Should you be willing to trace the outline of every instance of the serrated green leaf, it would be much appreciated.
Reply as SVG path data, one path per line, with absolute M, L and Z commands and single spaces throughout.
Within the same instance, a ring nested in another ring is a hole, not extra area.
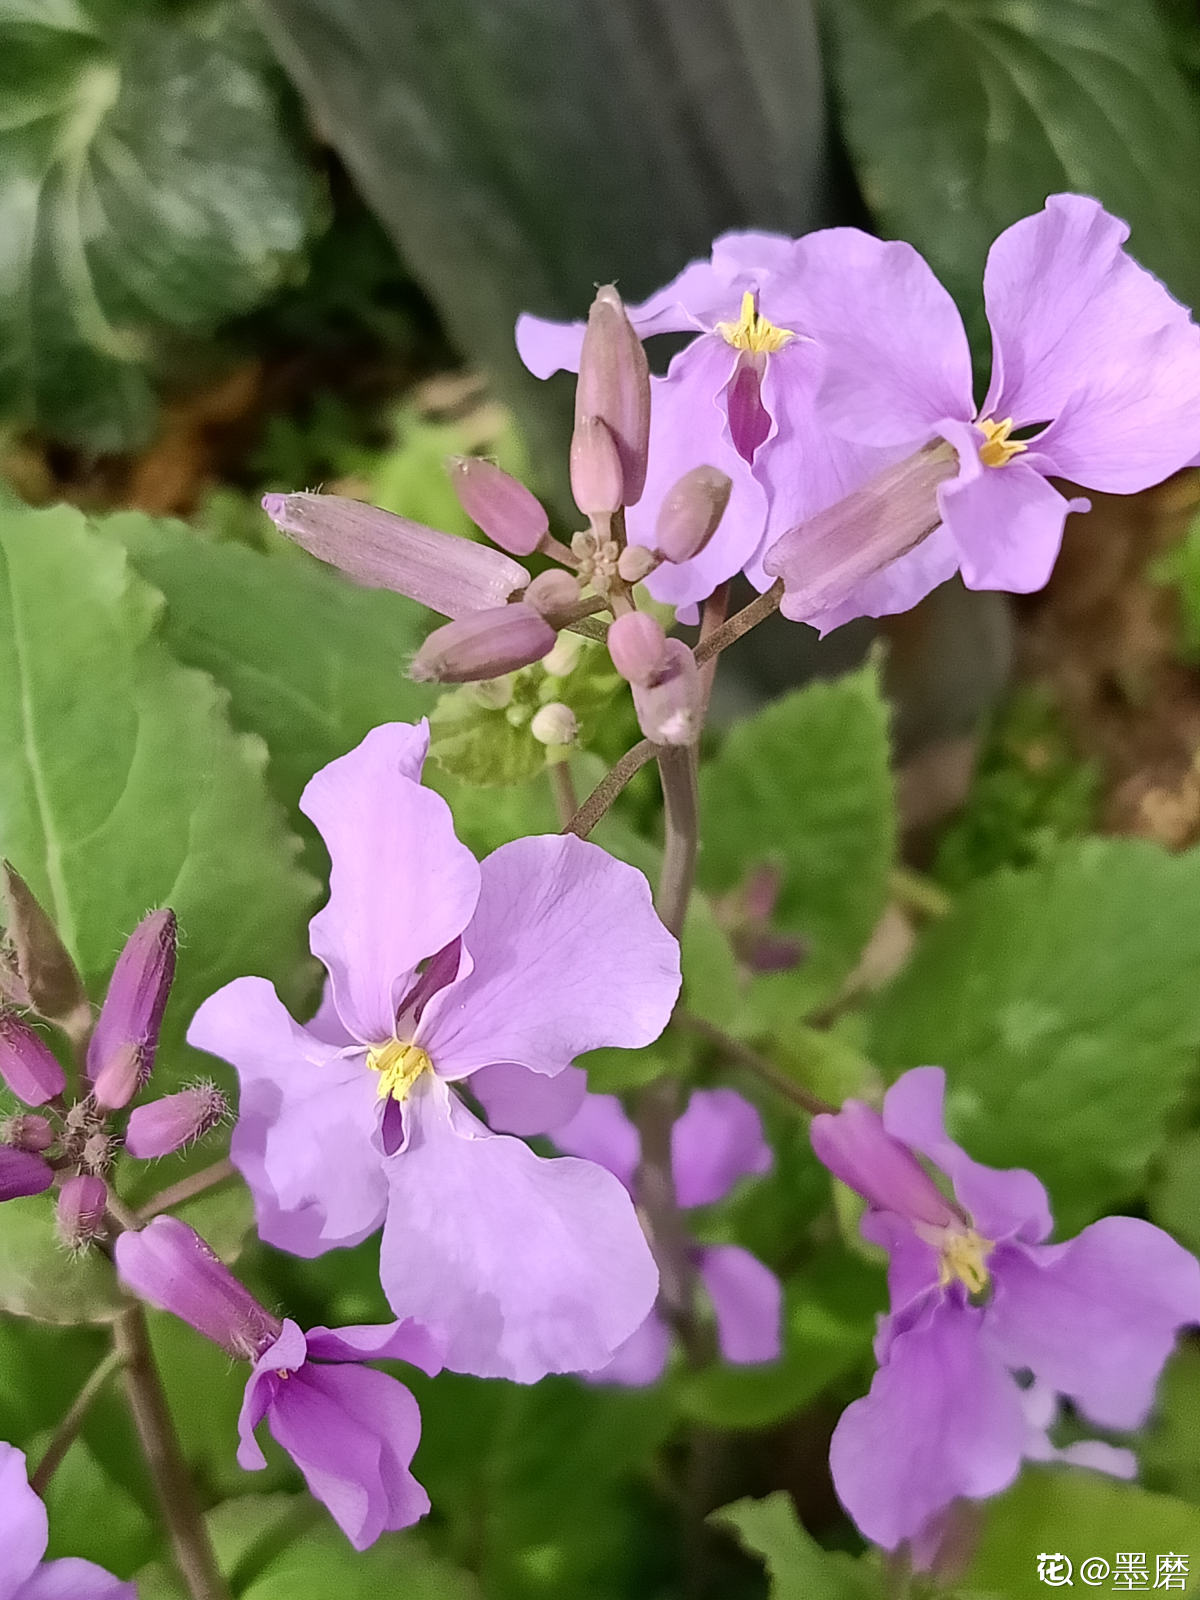
M 842 1552 L 825 1551 L 800 1524 L 790 1497 L 781 1490 L 761 1500 L 744 1499 L 711 1514 L 709 1520 L 733 1533 L 747 1550 L 763 1559 L 770 1578 L 770 1600 L 867 1600 L 882 1593 L 878 1571 Z
M 894 1075 L 908 1067 L 933 1063 L 947 1068 L 950 1115 L 957 1134 L 977 1158 L 996 1166 L 1029 1166 L 1048 1184 L 1064 1234 L 1140 1193 L 1149 1162 L 1166 1134 L 1182 1086 L 1194 1071 L 1200 1036 L 1200 918 L 1200 852 L 1171 856 L 1140 840 L 1091 840 L 1063 847 L 1040 867 L 1002 873 L 968 887 L 950 915 L 931 927 L 908 968 L 879 998 L 873 1013 L 873 1050 L 879 1065 Z
M 895 826 L 888 761 L 887 711 L 873 664 L 845 677 L 796 691 L 733 727 L 715 759 L 701 770 L 702 847 L 699 864 L 700 880 L 711 891 L 728 891 L 758 865 L 775 865 L 782 879 L 772 926 L 805 942 L 806 955 L 796 971 L 757 980 L 764 991 L 777 984 L 785 989 L 796 1020 L 832 995 L 856 961 L 887 901 L 887 880 L 894 849 Z
M 0 414 L 94 449 L 121 449 L 148 436 L 155 404 L 145 369 L 164 330 L 206 333 L 222 319 L 253 306 L 275 287 L 304 243 L 311 209 L 311 181 L 284 132 L 275 78 L 243 17 L 232 6 L 161 17 L 145 6 L 111 6 L 99 0 L 62 0 L 52 7 L 7 0 L 0 4 L 0 80 L 9 92 L 0 137 L 0 228 L 7 242 L 0 265 Z

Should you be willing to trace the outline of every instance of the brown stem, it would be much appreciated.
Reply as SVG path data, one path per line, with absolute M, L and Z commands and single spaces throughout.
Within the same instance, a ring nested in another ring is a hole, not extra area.
M 694 652 L 697 664 L 701 665 L 734 643 L 747 632 L 779 608 L 784 593 L 783 580 L 779 578 L 772 587 L 715 629 L 707 638 L 702 638 Z
M 716 588 L 705 603 L 701 617 L 699 643 L 703 645 L 725 622 L 729 602 L 730 586 L 727 580 Z M 702 722 L 707 711 L 712 692 L 719 657 L 715 654 L 706 660 L 700 670 L 702 702 Z
M 222 1159 L 159 1192 L 148 1204 L 139 1211 L 137 1221 L 142 1224 L 237 1175 L 237 1170 L 228 1158 Z
M 222 1577 L 201 1513 L 194 1486 L 178 1440 L 152 1352 L 143 1310 L 134 1304 L 121 1314 L 114 1327 L 116 1349 L 124 1367 L 124 1378 L 134 1422 L 165 1521 L 177 1565 L 191 1600 L 231 1600 L 229 1588 Z
M 30 1476 L 30 1486 L 39 1497 L 43 1497 L 53 1475 L 77 1437 L 90 1407 L 108 1380 L 120 1365 L 121 1359 L 115 1348 L 100 1361 L 84 1384 L 56 1430 L 36 1469 Z
M 660 747 L 645 738 L 625 753 L 605 776 L 583 803 L 562 831 L 585 839 L 609 809 L 623 789 L 636 773 L 658 754 Z
M 677 1008 L 672 1018 L 672 1024 L 705 1039 L 733 1061 L 753 1073 L 809 1115 L 835 1113 L 838 1108 L 796 1083 L 750 1046 L 727 1034 L 717 1026 L 690 1012 Z
M 665 848 L 656 901 L 660 920 L 678 939 L 681 934 L 693 884 L 699 839 L 699 822 L 695 751 L 691 746 L 663 746 L 657 752 L 665 815 Z
M 578 810 L 578 801 L 573 780 L 567 759 L 562 759 L 549 762 L 547 769 L 561 829 L 568 829 Z

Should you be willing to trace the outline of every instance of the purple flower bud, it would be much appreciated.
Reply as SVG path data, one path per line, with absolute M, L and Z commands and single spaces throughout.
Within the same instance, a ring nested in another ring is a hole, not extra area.
M 157 1216 L 142 1230 L 122 1232 L 114 1247 L 119 1278 L 128 1289 L 152 1305 L 179 1318 L 236 1358 L 253 1361 L 279 1337 L 283 1325 L 266 1311 L 232 1274 L 200 1236 L 176 1217 Z
M 104 1234 L 108 1191 L 104 1179 L 88 1174 L 70 1177 L 64 1183 L 59 1194 L 56 1219 L 59 1236 L 65 1246 L 72 1251 L 84 1250 Z
M 656 743 L 668 745 L 689 745 L 699 737 L 701 722 L 702 687 L 692 652 L 682 640 L 668 638 L 665 642 L 665 659 L 662 668 L 647 684 L 632 684 L 632 695 L 640 726 L 644 735 Z
M 0 1144 L 19 1150 L 40 1154 L 50 1148 L 55 1141 L 55 1131 L 47 1118 L 34 1114 L 17 1114 L 0 1123 Z
M 553 626 L 561 626 L 564 619 L 572 615 L 581 598 L 580 585 L 574 576 L 562 569 L 554 568 L 540 574 L 532 580 L 523 597 L 525 603 L 531 606 Z
M 504 553 L 461 537 L 450 535 L 360 502 L 335 496 L 300 493 L 264 496 L 264 510 L 280 530 L 316 558 L 338 568 L 362 585 L 388 589 L 404 595 L 452 619 L 499 605 L 528 582 L 528 573 Z
M 622 677 L 632 684 L 647 685 L 663 671 L 667 661 L 667 641 L 663 629 L 655 618 L 644 612 L 630 612 L 616 618 L 608 630 L 607 645 L 614 665 Z
M 576 426 L 585 416 L 601 418 L 614 438 L 621 466 L 624 504 L 633 505 L 640 499 L 644 487 L 649 443 L 650 403 L 649 370 L 644 350 L 615 288 L 611 285 L 600 288 L 590 309 L 580 357 L 575 408 Z
M 0 1010 L 0 1075 L 11 1091 L 28 1106 L 39 1106 L 61 1094 L 65 1086 L 65 1076 L 61 1066 L 45 1042 L 23 1018 L 12 1012 Z
M 630 544 L 621 552 L 618 562 L 618 573 L 625 582 L 632 584 L 639 583 L 660 565 L 660 558 L 657 553 L 642 545 Z
M 11 947 L 12 968 L 0 975 L 0 982 L 12 1003 L 30 1007 L 40 1016 L 75 1034 L 90 1025 L 91 1013 L 81 978 L 54 925 L 10 862 L 3 862 L 3 894 L 6 935 Z
M 699 466 L 684 474 L 669 491 L 663 501 L 657 518 L 655 539 L 657 552 L 668 562 L 681 563 L 691 559 L 703 550 L 717 529 L 730 497 L 733 482 L 726 474 L 711 466 Z
M 588 516 L 610 514 L 618 510 L 623 502 L 623 477 L 621 461 L 613 435 L 601 417 L 584 416 L 577 419 L 570 447 L 570 477 L 573 495 L 580 510 Z
M 540 502 L 527 487 L 491 462 L 477 457 L 451 456 L 447 464 L 455 494 L 467 515 L 495 544 L 514 555 L 527 556 L 536 551 L 549 531 L 548 515 Z M 509 591 L 495 599 L 504 599 Z
M 54 1175 L 52 1169 L 34 1153 L 0 1145 L 0 1202 L 42 1193 L 52 1185 Z
M 122 1108 L 151 1074 L 161 1025 L 175 971 L 177 928 L 174 913 L 168 909 L 148 914 L 129 937 L 117 961 L 87 1054 L 87 1070 L 96 1103 L 108 1111 Z
M 542 659 L 555 645 L 556 631 L 536 610 L 522 602 L 516 602 L 455 620 L 431 632 L 419 649 L 409 672 L 417 682 L 467 682 L 498 677 Z
M 222 1122 L 228 1114 L 228 1105 L 223 1094 L 211 1084 L 200 1084 L 136 1108 L 130 1114 L 125 1137 L 125 1147 L 137 1159 L 152 1159 L 166 1155 L 202 1137 Z

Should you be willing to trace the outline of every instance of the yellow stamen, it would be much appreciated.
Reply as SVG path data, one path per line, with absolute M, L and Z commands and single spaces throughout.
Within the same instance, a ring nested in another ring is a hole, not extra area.
M 1003 467 L 1017 455 L 1026 451 L 1028 446 L 1023 442 L 1010 439 L 1014 419 L 1010 417 L 997 422 L 990 419 L 983 419 L 976 423 L 977 428 L 985 435 L 985 442 L 979 449 L 980 460 L 986 467 Z
M 379 1074 L 378 1098 L 391 1097 L 400 1102 L 405 1100 L 421 1074 L 431 1068 L 430 1056 L 415 1044 L 394 1039 L 370 1051 L 367 1056 L 367 1067 Z
M 989 1286 L 990 1278 L 984 1262 L 994 1247 L 994 1242 L 982 1237 L 971 1228 L 964 1233 L 948 1231 L 940 1244 L 939 1287 L 946 1288 L 956 1280 L 963 1282 L 970 1294 L 980 1294 Z
M 736 322 L 718 322 L 715 329 L 732 347 L 753 353 L 776 352 L 797 335 L 791 331 L 777 327 L 759 313 L 756 307 L 754 292 L 746 291 L 743 295 L 740 316 Z

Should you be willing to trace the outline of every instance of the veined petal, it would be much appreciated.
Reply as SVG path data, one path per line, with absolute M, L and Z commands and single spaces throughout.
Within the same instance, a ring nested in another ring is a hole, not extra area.
M 757 1109 L 733 1089 L 696 1090 L 671 1130 L 672 1169 L 678 1205 L 684 1208 L 709 1205 L 723 1198 L 741 1177 L 769 1172 L 774 1156 L 764 1137 Z
M 943 523 L 910 550 L 884 566 L 872 575 L 850 586 L 843 601 L 807 618 L 823 636 L 857 618 L 890 616 L 910 610 L 935 589 L 953 577 L 959 566 L 959 551 L 953 536 Z M 785 617 L 794 615 L 786 595 L 782 608 Z
M 548 1372 L 587 1371 L 603 1366 L 653 1309 L 658 1274 L 626 1190 L 614 1176 L 598 1166 L 569 1158 L 544 1160 L 515 1138 L 489 1134 L 436 1077 L 426 1074 L 405 1105 L 409 1139 L 405 1151 L 387 1164 L 390 1198 L 381 1251 L 381 1280 L 397 1315 L 417 1317 L 444 1346 L 446 1365 L 454 1370 L 533 1383 Z
M 495 1132 L 529 1137 L 554 1131 L 569 1122 L 578 1111 L 586 1096 L 586 1073 L 580 1068 L 571 1065 L 551 1077 L 510 1063 L 501 1063 L 481 1069 L 471 1076 L 470 1088 L 484 1109 L 489 1127 Z
M 0 1600 L 12 1600 L 28 1577 L 35 1571 L 45 1551 L 48 1540 L 48 1520 L 43 1502 L 28 1484 L 25 1454 L 6 1442 L 0 1442 L 0 1547 L 4 1554 L 4 1567 L 0 1571 Z
M 381 1044 L 392 1037 L 397 1008 L 420 961 L 451 943 L 469 921 L 479 892 L 479 867 L 471 853 L 455 837 L 450 811 L 442 797 L 420 786 L 419 775 L 428 743 L 428 724 L 389 723 L 373 729 L 358 746 L 317 773 L 304 790 L 299 806 L 319 829 L 331 857 L 330 897 L 309 925 L 311 948 L 330 972 L 338 1011 L 346 1027 L 364 1044 Z
M 637 1167 L 640 1159 L 640 1140 L 636 1129 L 617 1096 L 589 1093 L 575 1115 L 568 1124 L 555 1130 L 554 1141 L 563 1152 L 596 1163 L 618 1177 L 627 1190 L 632 1191 Z
M 459 1078 L 498 1062 L 515 1063 L 546 1075 L 558 1072 L 578 1055 L 601 1046 L 641 1047 L 658 1037 L 669 1018 L 680 986 L 678 943 L 658 919 L 644 875 L 597 847 L 569 835 L 526 837 L 500 847 L 482 863 L 478 905 L 461 938 L 475 966 L 430 1000 L 416 1036 L 443 1078 Z
M 781 1348 L 782 1289 L 777 1276 L 752 1254 L 736 1245 L 708 1246 L 700 1254 L 699 1273 L 715 1312 L 719 1347 L 725 1360 L 734 1364 L 759 1364 L 778 1360 Z

